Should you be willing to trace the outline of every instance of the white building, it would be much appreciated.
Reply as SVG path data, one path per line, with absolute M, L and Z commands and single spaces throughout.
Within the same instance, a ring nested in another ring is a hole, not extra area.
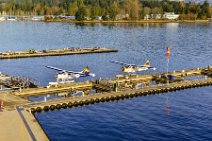
M 129 14 L 117 14 L 116 16 L 116 20 L 120 20 L 129 18 Z
M 179 14 L 175 14 L 174 12 L 167 12 L 162 15 L 160 14 L 154 14 L 146 15 L 144 18 L 144 20 L 155 19 L 167 19 L 174 20 L 179 18 Z
M 151 15 L 147 15 L 143 18 L 146 20 L 153 19 L 161 19 L 162 17 L 162 15 L 160 14 L 149 14 Z
M 171 20 L 178 19 L 179 18 L 179 14 L 175 14 L 174 12 L 166 12 L 163 16 L 163 18 L 168 19 L 173 19 Z
M 102 16 L 96 16 L 96 20 L 102 20 Z
M 34 21 L 43 21 L 45 19 L 44 16 L 33 16 L 32 19 Z

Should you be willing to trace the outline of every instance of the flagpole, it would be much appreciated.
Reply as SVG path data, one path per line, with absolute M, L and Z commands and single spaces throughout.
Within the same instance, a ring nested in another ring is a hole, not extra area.
M 168 71 L 169 73 L 169 65 L 170 53 L 170 49 L 171 48 L 167 47 L 167 55 L 166 53 L 167 59 L 167 84 L 169 84 Z

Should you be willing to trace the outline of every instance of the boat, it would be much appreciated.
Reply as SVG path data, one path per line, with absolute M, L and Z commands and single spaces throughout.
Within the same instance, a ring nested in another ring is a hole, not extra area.
M 9 21 L 16 21 L 17 19 L 17 17 L 15 16 L 8 16 L 7 19 Z
M 0 17 L 0 21 L 5 21 L 7 19 L 4 17 Z

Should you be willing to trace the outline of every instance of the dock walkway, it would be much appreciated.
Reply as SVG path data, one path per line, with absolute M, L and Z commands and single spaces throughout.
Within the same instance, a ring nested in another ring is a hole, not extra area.
M 22 51 L 8 52 L 1 52 L 0 55 L 0 59 L 9 59 L 26 58 L 37 57 L 54 56 L 70 55 L 79 54 L 83 54 L 100 53 L 104 53 L 117 52 L 119 51 L 115 49 L 103 48 L 98 47 L 94 47 L 92 48 L 68 48 L 60 49 L 42 50 L 43 51 L 37 50 Z
M 20 92 L 21 91 L 15 91 L 14 94 L 18 96 L 26 97 L 39 95 L 52 93 L 56 93 L 70 91 L 71 89 L 75 90 L 79 90 L 90 89 L 93 87 L 93 83 L 91 82 L 73 82 L 75 83 L 64 84 L 60 84 L 56 87 L 52 87 L 48 88 L 46 87 L 32 88 L 24 89 Z
M 39 124 L 38 121 L 35 120 L 34 115 L 33 115 L 23 109 L 19 111 L 18 110 L 6 111 L 0 112 L 0 126 L 1 124 L 0 133 L 0 140 L 3 141 L 46 141 L 50 140 L 48 138 Z

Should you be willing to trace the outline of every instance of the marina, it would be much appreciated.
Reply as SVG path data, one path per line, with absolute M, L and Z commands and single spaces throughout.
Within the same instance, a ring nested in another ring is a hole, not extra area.
M 13 89 L 0 92 L 0 98 L 4 104 L 4 115 L 12 111 L 16 114 L 19 113 L 24 120 L 27 130 L 25 134 L 31 135 L 26 137 L 35 141 L 38 136 L 40 138 L 37 140 L 48 140 L 48 138 L 43 131 L 38 123 L 31 122 L 33 120 L 37 120 L 33 118 L 33 114 L 37 112 L 58 110 L 64 108 L 64 109 L 98 103 L 103 102 L 116 101 L 128 98 L 132 98 L 142 96 L 147 96 L 153 94 L 158 94 L 199 87 L 212 86 L 212 79 L 211 77 L 212 69 L 210 66 L 206 68 L 200 68 L 188 70 L 184 70 L 166 73 L 154 74 L 130 76 L 125 76 L 122 78 L 116 78 L 105 81 L 103 80 L 96 80 L 92 82 L 72 82 L 65 84 L 59 84 L 53 87 L 49 87 L 27 88 L 20 91 L 20 90 Z M 94 94 L 84 94 L 81 96 L 50 99 L 38 102 L 33 102 L 26 99 L 28 97 L 35 95 L 37 96 L 50 93 L 54 93 L 76 91 L 80 90 L 84 93 L 95 88 L 98 92 Z M 180 80 L 174 81 L 174 79 L 171 82 L 168 76 L 165 82 L 161 80 L 165 78 L 161 76 L 167 76 L 171 75 L 175 78 L 178 77 L 184 77 Z M 203 75 L 206 77 L 203 79 L 185 80 L 186 77 L 194 76 L 198 76 Z M 3 79 L 10 76 L 2 74 L 1 79 Z M 156 81 L 157 79 L 157 84 L 152 85 L 151 82 Z M 142 87 L 136 87 L 136 84 L 141 84 L 142 83 Z M 17 115 L 16 118 L 20 118 Z M 1 84 L 4 85 L 4 83 Z
M 210 132 L 209 124 L 211 120 L 210 116 L 211 88 L 211 79 L 212 73 L 211 62 L 211 46 L 210 33 L 204 35 L 205 31 L 210 31 L 212 25 L 173 24 L 133 26 L 109 26 L 105 25 L 83 26 L 60 23 L 51 23 L 16 21 L 18 22 L 1 22 L 2 27 L 1 30 L 2 47 L 1 51 L 5 56 L 10 55 L 27 54 L 45 53 L 45 49 L 49 51 L 53 50 L 59 50 L 63 53 L 64 47 L 74 46 L 73 47 L 99 46 L 119 51 L 114 53 L 61 56 L 57 57 L 46 57 L 40 56 L 36 58 L 20 59 L 13 58 L 1 59 L 0 89 L 0 103 L 1 107 L 0 118 L 1 125 L 6 128 L 1 128 L 0 133 L 0 140 L 97 140 L 146 140 L 151 139 L 170 140 L 184 140 L 182 139 L 194 140 L 203 139 L 210 140 L 210 135 L 206 134 Z M 166 47 L 170 45 L 172 55 L 168 60 L 166 54 Z M 58 81 L 67 74 L 75 81 Z M 113 60 L 120 65 L 109 62 Z M 70 49 L 85 49 L 83 48 L 67 48 Z M 88 66 L 90 71 L 85 71 Z M 197 27 L 194 31 L 192 27 Z M 192 128 L 198 130 L 189 130 Z M 179 32 L 181 36 L 177 36 Z M 147 63 L 151 61 L 151 65 Z M 163 134 L 167 135 L 165 138 Z M 59 47 L 55 49 L 53 47 Z

